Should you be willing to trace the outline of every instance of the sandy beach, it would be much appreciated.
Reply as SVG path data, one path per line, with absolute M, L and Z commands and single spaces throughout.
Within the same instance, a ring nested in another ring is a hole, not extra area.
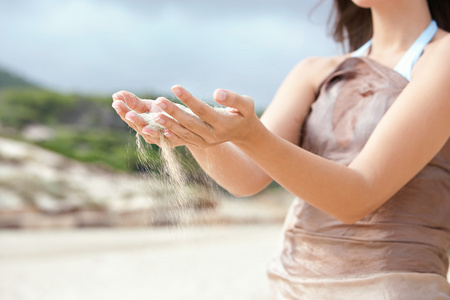
M 269 300 L 270 296 L 266 275 L 266 266 L 278 249 L 281 225 L 244 225 L 173 228 L 109 229 L 19 231 L 0 231 L 0 300 L 59 300 L 144 299 L 185 300 L 196 299 Z

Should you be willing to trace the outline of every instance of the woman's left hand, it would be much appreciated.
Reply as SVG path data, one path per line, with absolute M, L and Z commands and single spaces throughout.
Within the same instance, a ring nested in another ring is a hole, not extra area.
M 214 92 L 214 98 L 217 103 L 227 107 L 224 112 L 218 111 L 195 97 L 182 87 L 177 85 L 172 88 L 173 93 L 186 105 L 187 105 L 198 118 L 185 112 L 172 102 L 164 98 L 157 99 L 155 104 L 175 119 L 174 120 L 162 114 L 155 120 L 167 129 L 164 133 L 165 137 L 175 144 L 184 144 L 190 146 L 196 146 L 202 148 L 207 148 L 228 141 L 240 143 L 248 142 L 251 138 L 258 134 L 258 130 L 262 125 L 255 113 L 254 108 L 254 101 L 248 96 L 243 96 L 231 91 L 219 89 Z

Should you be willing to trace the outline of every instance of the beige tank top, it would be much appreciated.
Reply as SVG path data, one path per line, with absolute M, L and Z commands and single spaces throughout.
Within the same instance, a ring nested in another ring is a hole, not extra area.
M 346 225 L 305 202 L 298 199 L 293 206 L 294 223 L 286 230 L 282 252 L 279 260 L 288 276 L 306 278 L 320 278 L 386 272 L 407 272 L 434 273 L 446 277 L 448 265 L 447 251 L 450 245 L 450 139 L 441 150 L 413 179 L 388 201 L 374 212 L 352 225 Z M 350 57 L 339 65 L 320 85 L 318 95 L 304 124 L 301 145 L 304 149 L 344 165 L 348 165 L 360 152 L 378 123 L 409 81 L 398 73 L 368 58 L 362 57 Z

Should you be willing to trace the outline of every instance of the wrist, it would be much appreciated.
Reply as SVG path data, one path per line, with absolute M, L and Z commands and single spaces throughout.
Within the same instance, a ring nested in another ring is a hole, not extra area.
M 255 120 L 251 122 L 249 122 L 250 124 L 246 129 L 244 134 L 238 139 L 234 141 L 232 141 L 235 145 L 241 148 L 242 147 L 248 147 L 252 145 L 256 145 L 262 139 L 265 134 L 267 134 L 268 130 L 255 114 Z

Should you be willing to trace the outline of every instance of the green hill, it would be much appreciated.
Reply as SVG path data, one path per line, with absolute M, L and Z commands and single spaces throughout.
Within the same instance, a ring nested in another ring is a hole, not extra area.
M 28 81 L 9 72 L 1 68 L 0 69 L 0 89 L 13 87 L 16 88 L 22 87 L 31 88 L 36 88 L 36 85 L 33 84 Z
M 110 95 L 100 96 L 61 93 L 44 89 L 32 84 L 16 75 L 0 69 L 0 135 L 15 139 L 27 141 L 80 161 L 99 164 L 118 170 L 127 171 L 136 171 L 145 170 L 159 174 L 161 162 L 159 148 L 155 145 L 148 146 L 148 157 L 150 165 L 139 162 L 135 149 L 134 131 L 130 130 L 111 107 L 112 100 Z M 52 133 L 51 138 L 43 139 L 27 139 L 23 133 L 33 128 L 44 128 Z M 193 159 L 182 146 L 177 149 L 187 164 L 193 164 Z M 138 95 L 143 98 L 150 99 L 156 99 L 155 95 Z M 199 168 L 192 168 L 193 176 Z

